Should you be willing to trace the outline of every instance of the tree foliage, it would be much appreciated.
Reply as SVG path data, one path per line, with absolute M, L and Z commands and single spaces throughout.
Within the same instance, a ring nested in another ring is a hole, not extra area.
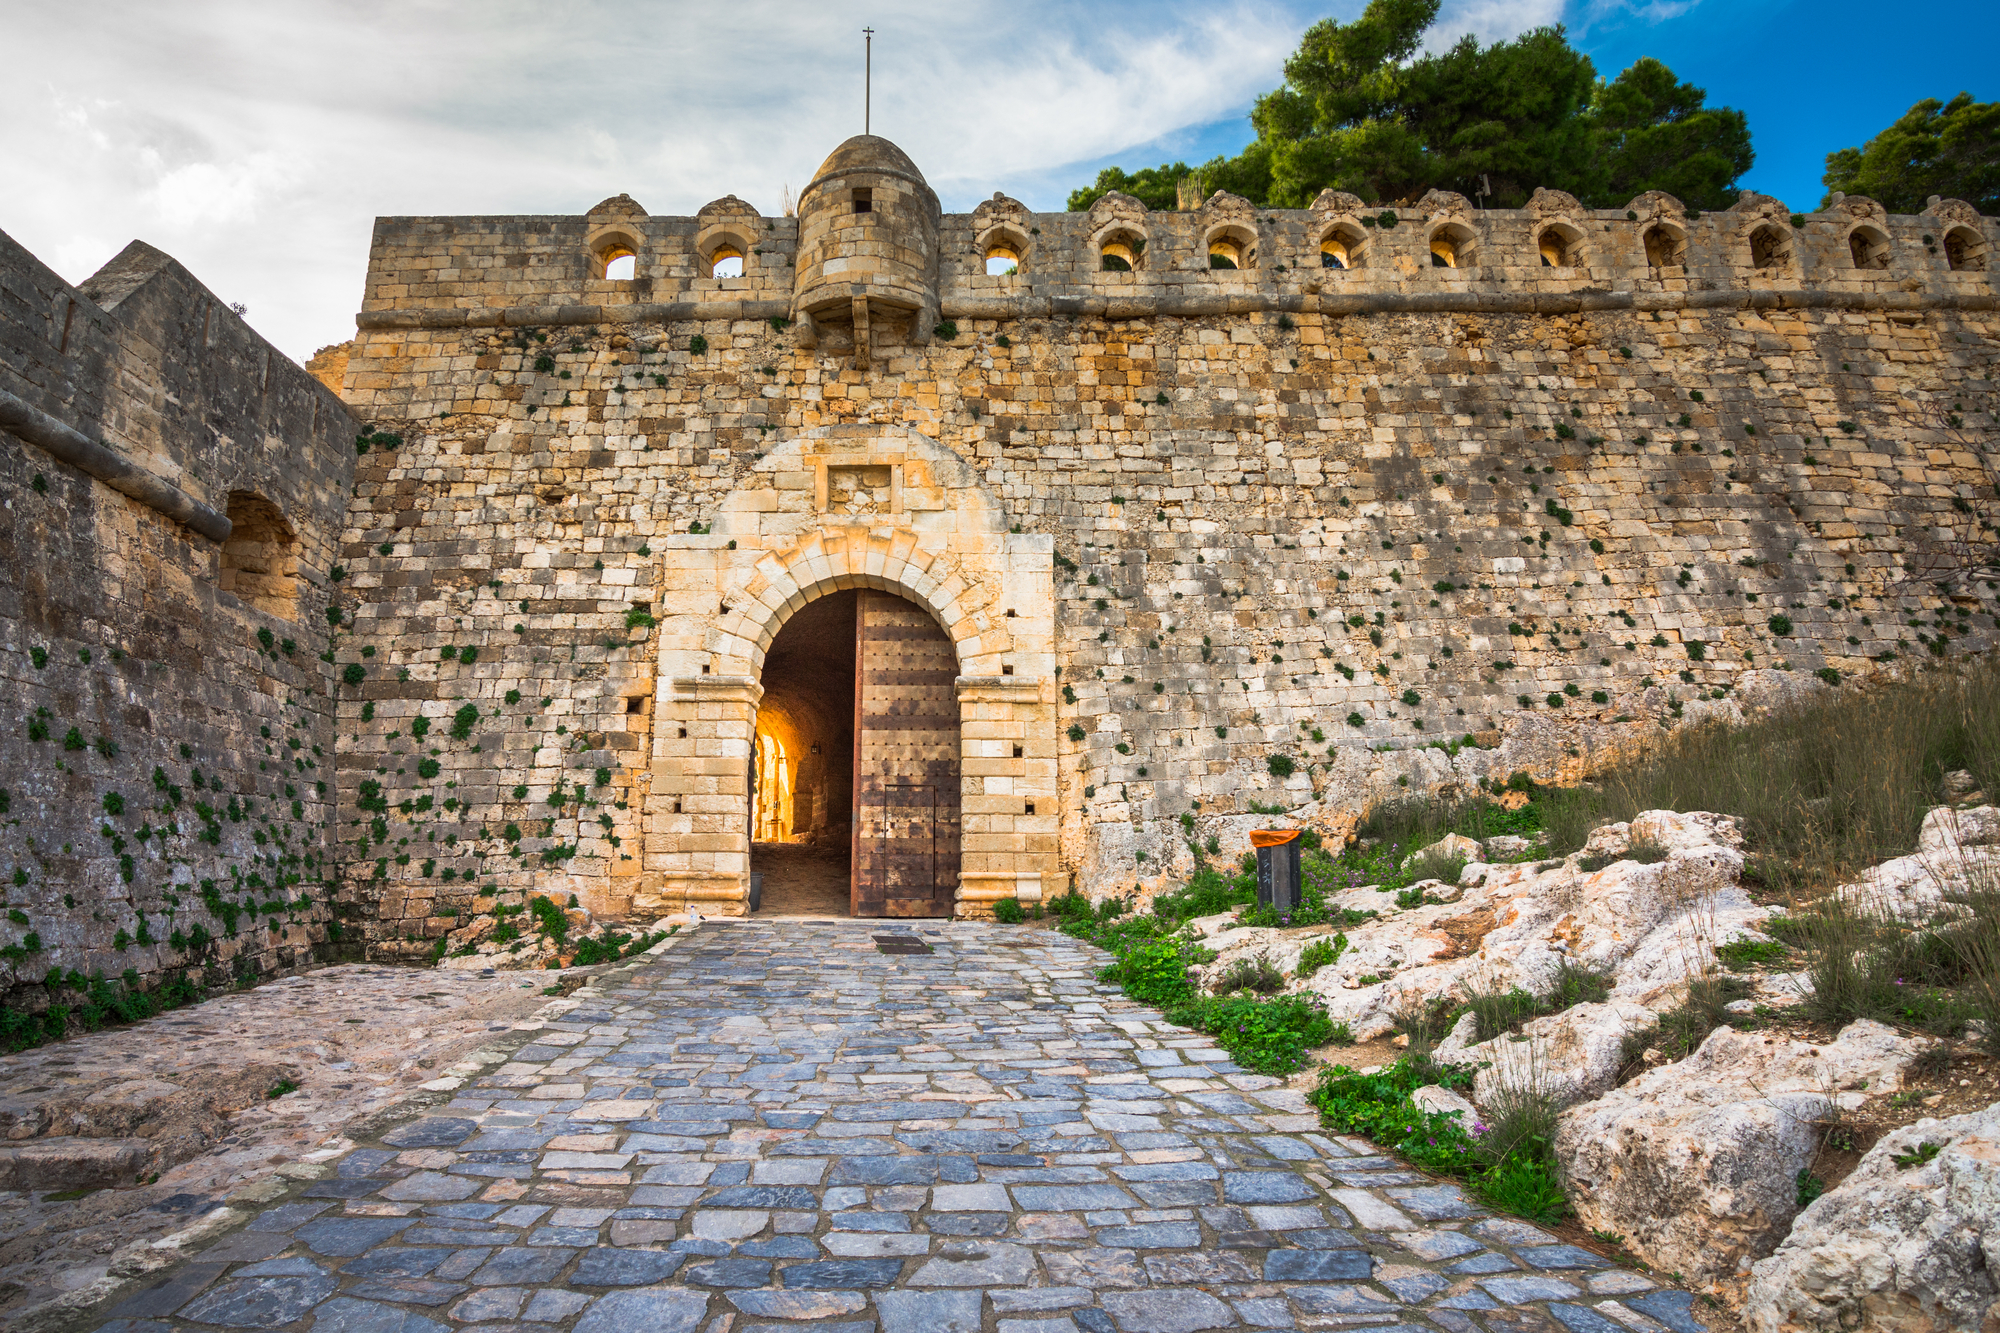
M 1977 103 L 1963 91 L 1948 103 L 1926 98 L 1859 148 L 1844 148 L 1828 155 L 1823 181 L 1829 190 L 1866 196 L 1882 204 L 1889 213 L 1920 214 L 1931 195 L 1964 200 L 1986 214 L 2000 212 L 2000 102 Z
M 1665 189 L 1697 208 L 1722 208 L 1735 201 L 1735 182 L 1753 162 L 1748 127 L 1741 111 L 1706 107 L 1704 90 L 1679 81 L 1662 62 L 1644 58 L 1608 84 L 1598 78 L 1590 59 L 1571 47 L 1561 26 L 1536 29 L 1484 47 L 1470 34 L 1443 51 L 1418 54 L 1423 35 L 1436 18 L 1441 0 L 1372 0 L 1360 17 L 1346 24 L 1329 18 L 1311 26 L 1284 67 L 1285 85 L 1258 98 L 1250 117 L 1258 138 L 1236 157 L 1215 159 L 1192 173 L 1183 162 L 1132 172 L 1107 167 L 1093 186 L 1071 194 L 1070 209 L 1086 209 L 1108 190 L 1123 190 L 1155 208 L 1173 208 L 1181 178 L 1197 176 L 1200 196 L 1224 188 L 1262 205 L 1303 208 L 1325 187 L 1347 190 L 1371 202 L 1411 202 L 1433 187 L 1457 190 L 1491 207 L 1519 207 L 1539 185 L 1567 190 L 1591 207 L 1614 207 L 1649 189 Z

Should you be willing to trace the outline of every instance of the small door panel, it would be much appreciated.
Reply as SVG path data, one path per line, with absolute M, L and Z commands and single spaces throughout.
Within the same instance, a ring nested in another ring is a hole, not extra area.
M 855 805 L 851 911 L 858 916 L 926 917 L 952 914 L 960 868 L 960 733 L 955 681 L 958 668 L 951 641 L 927 610 L 902 598 L 872 590 L 860 592 L 856 624 Z

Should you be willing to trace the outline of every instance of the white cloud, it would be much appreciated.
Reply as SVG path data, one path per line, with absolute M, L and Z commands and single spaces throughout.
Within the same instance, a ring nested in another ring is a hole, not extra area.
M 775 213 L 786 185 L 797 191 L 836 143 L 861 129 L 861 27 L 875 26 L 874 128 L 909 150 L 952 210 L 1004 189 L 1041 208 L 1057 208 L 1095 161 L 1225 123 L 1275 84 L 1302 28 L 1328 11 L 1310 0 L 1109 0 L 1088 6 L 1029 0 L 1007 6 L 940 6 L 929 0 L 738 1 L 724 8 L 691 0 L 349 0 L 339 6 L 296 0 L 79 0 L 68 7 L 20 6 L 9 16 L 10 55 L 47 81 L 0 84 L 2 228 L 77 281 L 138 236 L 174 254 L 224 299 L 246 301 L 259 328 L 295 357 L 351 335 L 375 215 L 576 212 L 623 191 L 657 213 L 686 213 L 727 192 Z M 1550 19 L 1558 0 L 1453 0 L 1446 21 L 1490 41 Z M 1337 0 L 1337 17 L 1357 15 L 1363 0 Z

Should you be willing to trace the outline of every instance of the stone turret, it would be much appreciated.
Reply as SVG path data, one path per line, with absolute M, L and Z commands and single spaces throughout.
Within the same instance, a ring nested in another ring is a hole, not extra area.
M 849 138 L 830 155 L 800 195 L 798 256 L 793 311 L 802 345 L 815 346 L 823 331 L 838 338 L 851 326 L 857 366 L 867 366 L 872 342 L 882 327 L 907 329 L 908 342 L 926 343 L 937 320 L 938 199 L 909 157 L 888 139 L 866 135 Z

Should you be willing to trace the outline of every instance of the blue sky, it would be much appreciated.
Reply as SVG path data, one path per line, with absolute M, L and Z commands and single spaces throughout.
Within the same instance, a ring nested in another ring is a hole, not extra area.
M 81 281 L 137 236 L 173 253 L 225 300 L 246 302 L 252 323 L 295 358 L 353 335 L 373 218 L 380 214 L 577 213 L 620 191 L 660 214 L 686 213 L 731 192 L 772 214 L 841 139 L 860 129 L 860 28 L 876 27 L 875 129 L 908 149 L 951 210 L 967 210 L 997 189 L 1049 210 L 1108 162 L 1135 167 L 1236 151 L 1251 136 L 1245 115 L 1312 20 L 1359 14 L 1364 0 L 1299 5 L 1278 0 L 1011 0 L 1007 6 L 938 5 L 934 0 L 700 0 L 74 0 L 10 8 L 6 29 L 15 77 L 0 83 L 0 226 L 70 280 Z M 1434 42 L 1472 31 L 1488 42 L 1560 20 L 1607 77 L 1647 53 L 1749 114 L 1759 162 L 1745 183 L 1804 209 L 1817 203 L 1825 153 L 1863 140 L 1923 96 L 1999 98 L 2000 5 L 1902 10 L 1848 0 L 1446 0 Z

